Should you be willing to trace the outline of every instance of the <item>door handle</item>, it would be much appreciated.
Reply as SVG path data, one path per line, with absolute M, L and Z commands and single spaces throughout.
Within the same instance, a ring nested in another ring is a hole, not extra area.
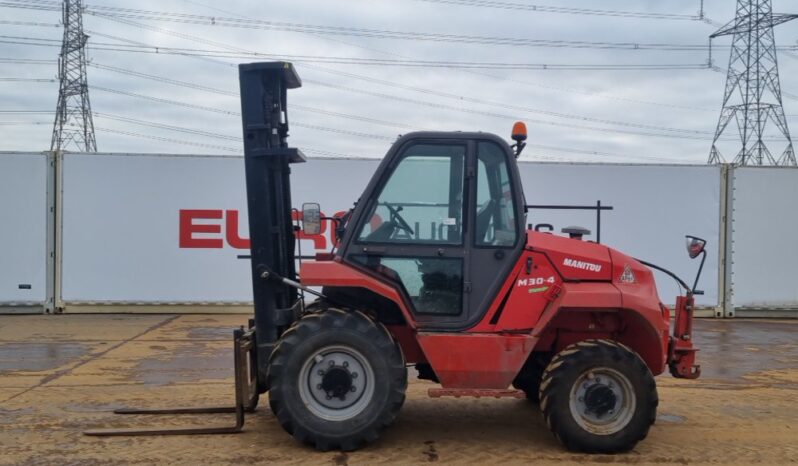
M 494 253 L 494 258 L 497 260 L 502 260 L 505 256 L 505 254 L 503 250 L 496 250 Z

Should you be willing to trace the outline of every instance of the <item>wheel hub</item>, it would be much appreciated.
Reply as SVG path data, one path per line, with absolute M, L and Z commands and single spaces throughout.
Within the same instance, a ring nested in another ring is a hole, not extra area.
M 584 396 L 584 401 L 587 411 L 594 413 L 598 418 L 602 418 L 606 414 L 613 411 L 616 406 L 618 398 L 609 386 L 598 384 L 594 384 L 587 389 Z
M 328 420 L 345 420 L 357 415 L 366 407 L 374 393 L 374 380 L 373 371 L 367 359 L 359 351 L 347 346 L 331 346 L 321 349 L 307 359 L 300 372 L 298 383 L 300 397 L 304 403 L 315 415 Z
M 346 395 L 355 389 L 352 376 L 346 367 L 333 366 L 323 373 L 321 387 L 326 393 L 328 398 L 338 398 L 342 401 L 346 399 Z
M 569 405 L 574 420 L 585 430 L 598 435 L 610 435 L 623 429 L 631 420 L 635 413 L 637 401 L 630 380 L 623 374 L 617 370 L 606 367 L 599 367 L 587 371 L 580 375 L 576 380 L 571 391 Z

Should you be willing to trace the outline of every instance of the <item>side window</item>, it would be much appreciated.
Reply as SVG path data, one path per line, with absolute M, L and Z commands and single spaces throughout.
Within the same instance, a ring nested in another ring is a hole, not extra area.
M 401 284 L 413 304 L 416 313 L 428 315 L 459 315 L 462 311 L 463 285 L 463 260 L 458 258 L 439 258 L 425 257 L 421 258 L 403 257 L 379 257 L 360 255 L 353 255 L 354 260 Z
M 446 244 L 462 244 L 463 190 L 465 145 L 415 144 L 406 149 L 401 159 L 383 188 L 376 202 L 358 234 L 358 243 Z
M 507 163 L 506 155 L 499 145 L 491 142 L 479 142 L 478 147 L 476 210 L 475 215 L 476 229 L 475 244 L 479 246 L 511 246 L 515 244 L 517 237 L 517 229 L 516 208 Z

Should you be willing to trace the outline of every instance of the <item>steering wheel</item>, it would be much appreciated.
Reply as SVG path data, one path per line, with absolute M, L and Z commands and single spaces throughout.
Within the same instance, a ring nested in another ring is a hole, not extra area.
M 395 207 L 387 203 L 384 204 L 388 209 L 390 213 L 391 217 L 391 221 L 395 222 L 396 226 L 410 234 L 410 235 L 414 235 L 415 233 L 413 229 L 399 213 L 403 209 L 401 206 Z

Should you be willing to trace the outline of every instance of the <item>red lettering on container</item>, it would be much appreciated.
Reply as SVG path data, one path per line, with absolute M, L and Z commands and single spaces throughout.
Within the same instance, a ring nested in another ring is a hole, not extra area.
M 221 219 L 223 215 L 221 210 L 181 209 L 179 212 L 179 223 L 180 227 L 179 238 L 179 248 L 223 248 L 223 242 L 221 238 L 196 238 L 195 234 L 205 233 L 206 234 L 220 234 L 222 230 L 220 224 L 202 224 L 194 223 L 194 221 L 199 219 L 206 220 L 216 220 Z
M 223 248 L 226 242 L 231 248 L 246 250 L 250 249 L 251 243 L 250 239 L 240 235 L 240 214 L 238 210 L 205 209 L 179 209 L 179 247 L 191 249 L 196 248 L 204 248 L 219 249 Z M 328 247 L 327 232 L 335 229 L 327 227 L 332 220 L 323 220 L 321 224 L 320 233 L 315 235 L 307 235 L 301 231 L 295 231 L 295 238 L 313 241 L 314 250 L 325 251 Z M 214 234 L 222 236 L 222 223 L 195 223 L 196 220 L 224 220 L 224 237 L 196 237 L 197 234 Z M 291 214 L 293 220 L 301 219 L 301 212 L 295 211 Z
M 226 242 L 232 247 L 238 249 L 250 249 L 251 243 L 248 238 L 243 238 L 239 236 L 239 212 L 236 210 L 227 210 L 225 217 Z

